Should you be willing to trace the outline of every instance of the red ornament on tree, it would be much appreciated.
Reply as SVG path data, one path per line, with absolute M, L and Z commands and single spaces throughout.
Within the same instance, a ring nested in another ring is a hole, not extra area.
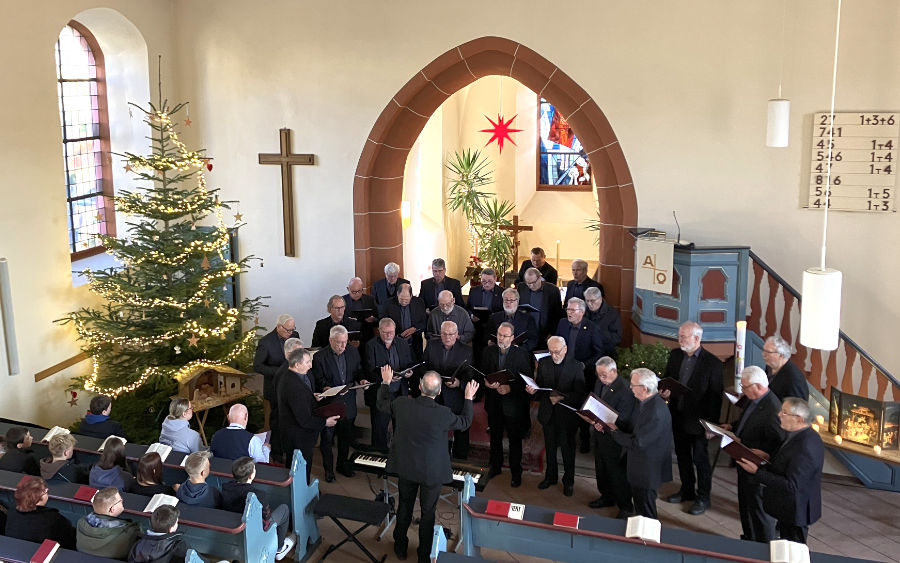
M 485 115 L 485 117 L 493 126 L 493 128 L 480 130 L 479 132 L 493 133 L 491 137 L 485 146 L 487 146 L 496 139 L 497 141 L 501 155 L 504 142 L 504 140 L 509 140 L 513 145 L 517 145 L 511 138 L 509 134 L 513 132 L 519 132 L 523 130 L 510 128 L 510 126 L 517 116 L 516 115 L 508 121 L 504 121 L 503 116 L 498 114 L 498 120 L 496 123 Z
M 209 170 L 207 171 L 212 171 L 213 167 L 213 165 L 211 162 L 207 161 L 206 168 Z

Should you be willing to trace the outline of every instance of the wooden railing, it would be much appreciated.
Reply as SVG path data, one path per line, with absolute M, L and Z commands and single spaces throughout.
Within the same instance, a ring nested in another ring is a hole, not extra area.
M 841 330 L 839 347 L 834 352 L 807 348 L 799 342 L 801 295 L 751 250 L 751 266 L 748 283 L 748 296 L 749 310 L 747 320 L 747 329 L 764 338 L 777 334 L 786 340 L 794 351 L 792 361 L 805 373 L 810 384 L 822 391 L 826 398 L 830 396 L 830 387 L 837 387 L 840 391 L 883 401 L 897 400 L 900 396 L 900 382 L 879 364 Z

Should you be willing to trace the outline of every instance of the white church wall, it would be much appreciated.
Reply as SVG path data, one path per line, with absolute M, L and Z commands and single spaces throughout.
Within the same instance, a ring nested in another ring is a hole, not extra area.
M 397 0 L 389 4 L 273 1 L 251 5 L 237 1 L 148 2 L 113 0 L 103 3 L 124 13 L 146 37 L 151 65 L 162 51 L 175 68 L 165 71 L 169 99 L 191 99 L 194 125 L 186 140 L 207 147 L 216 160 L 210 182 L 228 198 L 240 199 L 247 226 L 241 230 L 242 251 L 265 258 L 265 269 L 255 269 L 242 280 L 246 294 L 273 296 L 261 320 L 271 328 L 277 313 L 292 312 L 307 339 L 328 295 L 342 292 L 354 270 L 352 206 L 354 172 L 364 143 L 379 114 L 403 85 L 434 58 L 471 39 L 489 35 L 507 37 L 535 50 L 575 80 L 602 108 L 620 141 L 636 185 L 640 225 L 675 231 L 671 210 L 677 209 L 683 237 L 701 244 L 748 244 L 799 290 L 802 268 L 817 263 L 821 216 L 798 207 L 809 159 L 810 114 L 829 108 L 834 4 L 807 0 L 789 2 L 786 42 L 781 44 L 781 0 L 735 3 L 701 0 L 678 3 L 602 1 L 578 6 L 578 24 L 590 27 L 565 33 L 544 13 L 547 5 L 527 0 L 513 4 L 461 1 L 441 4 Z M 86 299 L 86 292 L 71 289 L 61 189 L 62 180 L 52 47 L 61 26 L 78 11 L 99 6 L 99 2 L 57 1 L 19 7 L 4 29 L 3 69 L 18 81 L 0 93 L 0 159 L 5 180 L 0 186 L 0 254 L 11 259 L 22 375 L 10 379 L 1 405 L 9 415 L 36 418 L 39 403 L 58 400 L 66 373 L 35 386 L 31 374 L 78 352 L 71 332 L 50 322 Z M 900 312 L 894 280 L 900 277 L 900 264 L 892 248 L 900 237 L 898 215 L 831 214 L 828 264 L 844 271 L 843 329 L 894 373 L 900 372 L 900 349 L 893 344 Z M 895 30 L 900 4 L 892 0 L 844 4 L 836 107 L 839 111 L 898 110 L 900 36 Z M 316 166 L 294 168 L 300 256 L 282 257 L 280 178 L 277 168 L 258 166 L 256 153 L 277 151 L 279 126 L 294 129 L 294 152 L 315 152 Z M 764 146 L 766 99 L 776 96 L 782 55 L 784 59 L 784 95 L 792 100 L 790 148 L 773 150 Z

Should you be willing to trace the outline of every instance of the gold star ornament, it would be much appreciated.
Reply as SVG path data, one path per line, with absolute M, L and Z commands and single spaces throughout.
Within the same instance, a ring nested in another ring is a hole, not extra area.
M 197 335 L 192 334 L 191 338 L 187 339 L 189 343 L 190 346 L 195 347 L 196 347 L 199 341 L 199 338 L 195 336 Z

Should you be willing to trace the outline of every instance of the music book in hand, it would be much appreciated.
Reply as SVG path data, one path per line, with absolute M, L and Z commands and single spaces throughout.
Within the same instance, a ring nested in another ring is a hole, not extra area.
M 341 385 L 339 386 L 331 387 L 324 391 L 319 394 L 321 398 L 325 398 L 335 396 L 341 393 L 348 385 Z
M 772 540 L 770 543 L 770 561 L 773 563 L 809 563 L 810 559 L 809 550 L 807 545 L 787 540 Z
M 158 453 L 161 459 L 161 462 L 165 462 L 166 458 L 172 452 L 172 447 L 168 445 L 156 442 L 152 444 L 147 449 L 144 454 L 153 453 Z
M 177 498 L 173 496 L 160 493 L 156 493 L 151 499 L 142 512 L 151 513 L 157 508 L 164 505 L 176 506 L 178 502 Z
M 485 321 L 491 314 L 491 310 L 486 307 L 473 307 L 472 314 L 477 317 L 481 321 Z
M 313 413 L 315 416 L 327 419 L 334 416 L 345 417 L 346 415 L 346 405 L 342 402 L 334 402 L 314 409 Z
M 738 395 L 729 391 L 724 391 L 724 395 L 730 403 L 738 408 L 744 409 L 750 401 L 746 396 L 742 394 Z
M 718 426 L 706 420 L 700 419 L 702 426 L 708 431 L 721 437 L 720 447 L 731 457 L 735 459 L 744 459 L 760 466 L 767 464 L 768 462 L 741 443 L 735 434 Z
M 615 423 L 618 417 L 618 413 L 602 400 L 595 393 L 590 393 L 582 406 L 577 412 L 593 422 L 599 423 L 608 429 L 611 424 Z
M 43 442 L 48 443 L 50 439 L 57 435 L 65 435 L 70 434 L 69 430 L 65 428 L 57 426 L 55 426 L 39 441 Z
M 652 541 L 660 544 L 661 525 L 660 521 L 642 516 L 633 516 L 628 518 L 625 535 L 628 538 L 638 538 L 647 541 Z
M 359 310 L 350 311 L 346 313 L 347 316 L 361 322 L 370 317 L 374 316 L 375 311 L 372 309 L 357 309 Z
M 694 392 L 689 388 L 676 379 L 667 377 L 659 380 L 658 383 L 658 388 L 660 391 L 667 390 L 671 392 L 671 398 L 676 398 Z
M 127 439 L 118 436 L 112 435 L 110 435 L 110 436 L 106 438 L 98 449 L 98 451 L 103 451 L 106 445 L 111 439 L 116 438 L 122 441 L 123 444 L 127 443 Z
M 540 312 L 540 310 L 532 305 L 530 304 L 520 304 L 518 308 L 518 310 L 528 312 Z
M 540 350 L 542 351 L 534 351 L 533 353 L 533 357 L 534 355 L 536 361 L 540 361 L 543 358 L 548 357 L 550 356 L 550 352 L 545 350 Z
M 59 543 L 50 539 L 44 539 L 38 550 L 30 557 L 30 563 L 47 563 L 52 560 L 57 551 L 60 547 Z
M 547 391 L 553 391 L 553 388 L 544 388 L 539 386 L 534 379 L 526 375 L 519 373 L 520 377 L 525 381 L 526 385 L 534 388 L 538 390 Z
M 484 375 L 486 383 L 505 385 L 509 385 L 511 381 L 515 379 L 515 375 L 508 370 L 502 370 L 500 371 Z

